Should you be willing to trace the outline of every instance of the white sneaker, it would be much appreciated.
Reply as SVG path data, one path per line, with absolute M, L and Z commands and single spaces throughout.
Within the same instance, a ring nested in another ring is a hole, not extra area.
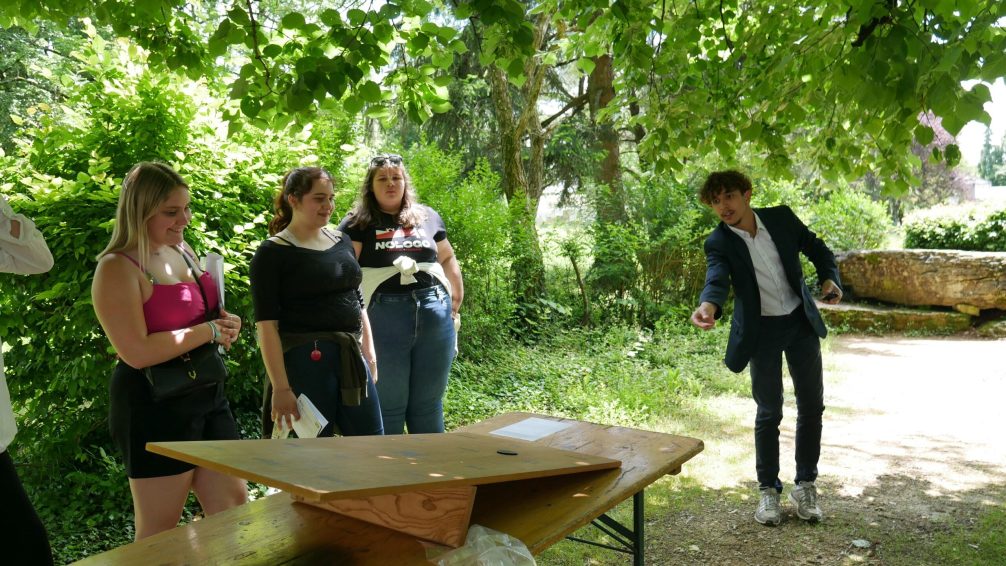
M 774 488 L 768 487 L 759 488 L 760 494 L 760 501 L 754 516 L 756 521 L 764 525 L 773 526 L 779 525 L 781 521 L 780 502 L 780 494 Z
M 797 506 L 797 514 L 800 519 L 812 522 L 817 522 L 823 520 L 823 514 L 817 502 L 817 492 L 815 482 L 800 482 L 789 494 L 789 500 Z

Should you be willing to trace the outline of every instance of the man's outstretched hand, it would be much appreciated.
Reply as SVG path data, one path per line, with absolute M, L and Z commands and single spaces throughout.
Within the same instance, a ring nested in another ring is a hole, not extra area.
M 828 279 L 822 285 L 822 291 L 823 295 L 821 301 L 828 304 L 837 304 L 843 299 L 843 293 L 840 287 L 832 280 Z
M 716 322 L 715 315 L 716 307 L 713 303 L 703 302 L 693 313 L 690 319 L 693 325 L 703 330 L 710 330 L 715 326 Z

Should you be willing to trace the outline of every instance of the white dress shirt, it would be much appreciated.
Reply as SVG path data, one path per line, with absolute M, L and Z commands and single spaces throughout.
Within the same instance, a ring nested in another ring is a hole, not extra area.
M 754 237 L 746 231 L 732 226 L 728 226 L 733 232 L 739 235 L 747 246 L 752 260 L 759 289 L 761 316 L 779 316 L 788 315 L 803 302 L 788 283 L 776 245 L 756 212 L 752 211 L 756 224 L 756 232 Z
M 22 215 L 14 213 L 4 196 L 0 194 L 0 272 L 27 274 L 44 273 L 53 267 L 53 258 L 42 236 L 32 221 Z M 15 436 L 17 430 L 4 371 L 2 348 L 0 348 L 0 454 L 6 449 Z M 15 238 L 11 233 L 13 220 L 20 224 L 20 234 Z

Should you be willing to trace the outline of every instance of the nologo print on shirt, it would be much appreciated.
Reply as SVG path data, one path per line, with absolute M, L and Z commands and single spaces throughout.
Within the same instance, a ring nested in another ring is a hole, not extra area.
M 407 228 L 400 227 L 389 229 L 377 229 L 375 232 L 375 251 L 419 251 L 433 248 L 432 240 L 428 236 L 423 228 Z

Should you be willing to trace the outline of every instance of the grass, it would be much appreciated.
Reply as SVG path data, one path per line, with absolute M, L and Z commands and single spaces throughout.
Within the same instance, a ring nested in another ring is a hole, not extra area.
M 977 565 L 1002 565 L 1006 555 L 1006 511 L 1001 503 L 984 511 L 979 517 L 976 525 L 970 528 L 964 525 L 957 525 L 949 532 L 938 535 L 934 541 L 934 554 L 947 564 L 954 563 Z
M 720 352 L 714 336 L 692 332 L 683 335 L 676 329 L 649 332 L 631 328 L 617 327 L 603 330 L 578 329 L 554 330 L 534 345 L 511 344 L 473 362 L 461 359 L 455 362 L 445 401 L 445 412 L 448 430 L 508 411 L 527 411 L 628 426 L 644 426 L 658 421 L 681 403 L 704 393 L 739 392 L 746 388 L 745 382 L 726 370 L 719 361 Z M 711 334 L 725 334 L 725 328 Z
M 930 564 L 972 566 L 1001 566 L 1006 556 L 1006 510 L 1003 506 L 1004 494 L 999 492 L 998 503 L 989 502 L 988 506 L 980 510 L 976 516 L 962 518 L 935 525 L 930 533 L 926 533 L 921 536 L 916 532 L 905 531 L 893 533 L 886 539 L 883 550 L 884 562 L 893 566 L 913 566 L 919 564 Z
M 522 410 L 702 438 L 706 450 L 687 464 L 681 476 L 668 476 L 646 489 L 648 563 L 723 564 L 744 563 L 705 553 L 726 552 L 712 542 L 727 537 L 709 518 L 725 518 L 736 526 L 724 532 L 737 539 L 738 553 L 745 551 L 743 536 L 765 536 L 751 525 L 748 512 L 753 503 L 750 481 L 752 409 L 747 375 L 728 372 L 720 361 L 729 326 L 720 324 L 711 332 L 700 332 L 679 321 L 648 331 L 619 326 L 605 330 L 553 327 L 536 344 L 514 342 L 485 353 L 478 360 L 460 359 L 455 363 L 445 403 L 448 430 L 504 412 Z M 792 541 L 773 530 L 779 549 L 796 551 L 814 546 L 822 536 L 835 537 L 846 545 L 855 538 L 884 542 L 873 549 L 875 556 L 847 553 L 827 563 L 932 564 L 1000 564 L 1006 553 L 1006 513 L 1003 509 L 1004 490 L 989 494 L 989 504 L 978 512 L 950 513 L 942 523 L 912 529 L 886 523 L 866 524 L 854 513 L 827 523 L 827 529 L 808 530 Z M 79 532 L 59 529 L 58 557 L 77 559 L 108 547 L 117 532 L 125 543 L 133 517 L 125 513 L 114 521 L 101 521 L 106 529 Z M 631 565 L 629 555 L 564 540 L 537 557 L 541 566 Z M 613 508 L 611 515 L 624 524 L 631 525 L 631 501 Z M 589 527 L 576 532 L 577 537 L 612 544 L 608 537 Z M 255 414 L 238 415 L 245 434 L 256 435 Z M 855 500 L 843 502 L 854 510 Z
M 456 419 L 453 427 L 503 411 L 524 410 L 697 437 L 705 441 L 706 450 L 687 464 L 682 475 L 662 479 L 646 489 L 647 558 L 650 563 L 717 564 L 787 564 L 786 556 L 812 556 L 818 563 L 839 564 L 942 565 L 1001 564 L 1006 552 L 1006 514 L 1003 510 L 1004 492 L 989 493 L 989 505 L 979 513 L 958 501 L 931 497 L 911 474 L 880 482 L 880 492 L 913 488 L 927 502 L 950 510 L 940 522 L 921 521 L 902 510 L 896 518 L 867 521 L 860 516 L 864 503 L 859 497 L 828 494 L 829 510 L 834 512 L 822 528 L 812 529 L 791 518 L 790 529 L 771 530 L 769 543 L 755 547 L 766 535 L 750 518 L 753 500 L 751 428 L 752 410 L 747 374 L 731 374 L 720 362 L 727 329 L 724 325 L 709 333 L 697 332 L 683 324 L 672 324 L 647 333 L 627 328 L 599 332 L 579 329 L 558 332 L 538 345 L 511 347 L 478 364 L 459 363 L 461 368 L 448 393 L 448 414 Z M 541 566 L 631 565 L 630 555 L 563 540 L 536 557 Z M 611 545 L 618 545 L 598 530 L 588 526 L 578 531 L 576 537 Z M 609 514 L 624 525 L 631 525 L 631 502 L 623 502 Z M 851 546 L 852 540 L 869 540 L 873 545 L 864 551 Z M 826 357 L 830 341 L 823 342 Z

